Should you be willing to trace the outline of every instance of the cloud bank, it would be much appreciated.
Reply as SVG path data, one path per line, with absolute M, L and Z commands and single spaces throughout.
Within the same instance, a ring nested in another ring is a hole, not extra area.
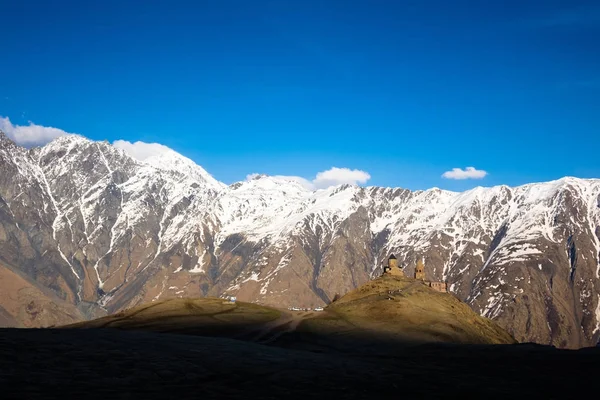
M 316 177 L 314 179 L 310 180 L 297 176 L 291 176 L 279 175 L 273 176 L 273 178 L 285 180 L 289 180 L 297 182 L 307 189 L 312 190 L 324 189 L 332 186 L 336 186 L 342 184 L 364 184 L 371 178 L 370 174 L 364 171 L 355 169 L 332 167 L 331 169 L 317 173 Z M 260 174 L 251 174 L 247 176 L 248 181 L 254 179 Z
M 11 140 L 20 145 L 28 147 L 30 146 L 43 145 L 61 136 L 69 134 L 69 133 L 57 128 L 37 125 L 30 121 L 29 120 L 29 125 L 13 125 L 8 117 L 0 117 L 0 128 Z
M 464 170 L 460 168 L 454 168 L 450 171 L 447 171 L 442 174 L 442 177 L 448 179 L 460 180 L 469 179 L 481 179 L 485 177 L 488 173 L 483 170 L 478 170 L 473 167 L 468 167 Z
M 125 140 L 117 140 L 113 142 L 113 146 L 123 150 L 130 155 L 136 159 L 140 161 L 144 161 L 153 156 L 158 156 L 167 152 L 172 151 L 169 147 L 163 145 L 158 143 L 148 143 L 140 141 L 137 141 L 133 143 Z

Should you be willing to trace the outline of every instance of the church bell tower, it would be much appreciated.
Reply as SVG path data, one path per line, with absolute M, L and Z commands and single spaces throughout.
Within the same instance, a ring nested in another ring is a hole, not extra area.
M 388 264 L 384 268 L 384 274 L 388 274 L 398 276 L 404 276 L 404 273 L 401 268 L 398 267 L 398 261 L 394 254 L 392 254 L 388 259 Z
M 415 269 L 414 278 L 420 280 L 425 280 L 425 276 L 423 259 L 421 258 L 420 257 L 417 261 Z

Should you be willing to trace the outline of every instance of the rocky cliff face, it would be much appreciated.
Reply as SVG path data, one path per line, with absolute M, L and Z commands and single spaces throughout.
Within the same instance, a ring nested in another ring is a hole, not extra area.
M 596 344 L 600 336 L 600 181 L 570 178 L 518 187 L 477 188 L 460 194 L 436 189 L 424 191 L 343 185 L 313 192 L 292 181 L 263 175 L 225 187 L 189 159 L 170 151 L 141 162 L 107 143 L 90 141 L 80 136 L 64 136 L 43 147 L 28 150 L 15 145 L 0 134 L 0 262 L 14 266 L 35 285 L 49 289 L 60 300 L 74 305 L 89 317 L 168 297 L 235 295 L 240 299 L 278 306 L 314 307 L 328 303 L 335 295 L 345 293 L 381 273 L 381 262 L 393 252 L 410 275 L 417 258 L 424 257 L 427 279 L 446 280 L 451 291 L 482 315 L 494 319 L 520 341 L 529 340 L 568 348 Z

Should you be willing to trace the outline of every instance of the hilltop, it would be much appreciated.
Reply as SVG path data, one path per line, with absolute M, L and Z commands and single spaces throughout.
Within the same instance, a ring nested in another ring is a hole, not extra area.
M 237 337 L 255 330 L 261 330 L 282 319 L 282 311 L 272 308 L 244 302 L 232 302 L 218 298 L 182 299 L 176 298 L 150 303 L 93 320 L 71 324 L 60 327 L 62 329 L 92 329 L 111 328 L 123 330 L 137 330 L 155 332 L 186 334 L 202 336 Z
M 316 327 L 321 331 L 330 331 L 330 321 L 334 320 L 337 327 L 340 320 L 351 330 L 368 332 L 402 342 L 436 342 L 486 344 L 501 344 L 516 343 L 514 339 L 494 322 L 477 314 L 453 294 L 437 292 L 419 281 L 411 278 L 395 276 L 382 276 L 350 292 L 331 304 L 326 309 L 331 317 L 305 321 L 304 324 Z
M 516 342 L 511 336 L 490 320 L 479 316 L 452 294 L 436 292 L 416 279 L 392 276 L 385 276 L 374 280 L 347 294 L 326 307 L 322 312 L 296 312 L 243 302 L 232 302 L 217 298 L 187 299 L 173 299 L 155 302 L 94 320 L 68 325 L 62 328 L 110 328 L 224 337 L 303 348 L 309 345 L 314 347 L 329 342 L 328 346 L 338 346 L 342 343 L 359 341 L 386 346 L 391 343 L 404 345 L 422 343 L 436 343 L 507 344 Z

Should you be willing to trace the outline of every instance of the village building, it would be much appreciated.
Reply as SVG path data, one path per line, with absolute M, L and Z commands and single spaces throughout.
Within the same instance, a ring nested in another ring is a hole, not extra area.
M 446 293 L 447 291 L 447 286 L 446 282 L 429 282 L 429 286 L 433 289 L 439 292 L 443 292 Z

